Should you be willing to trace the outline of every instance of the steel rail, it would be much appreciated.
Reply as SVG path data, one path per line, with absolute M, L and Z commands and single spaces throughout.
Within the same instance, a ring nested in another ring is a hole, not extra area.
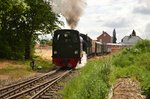
M 61 75 L 59 75 L 41 84 L 34 87 L 21 92 L 6 98 L 7 99 L 16 99 L 18 97 L 28 93 L 37 89 L 38 88 L 40 88 L 44 86 L 44 87 L 48 85 L 50 85 L 48 84 L 54 81 L 57 82 L 55 80 L 61 77 Z M 66 75 L 66 72 L 65 73 Z M 63 72 L 63 74 L 64 74 L 64 73 Z
M 33 96 L 29 99 L 34 99 L 38 97 L 38 96 L 42 94 L 52 85 L 58 81 L 72 70 L 68 70 L 70 71 L 67 71 L 61 75 L 56 79 L 44 88 L 37 93 Z
M 39 80 L 40 82 L 40 79 L 44 79 L 44 77 L 49 76 L 57 72 L 59 70 L 56 70 L 52 71 L 41 76 L 37 78 L 33 78 L 32 80 L 24 81 L 20 83 L 18 84 L 20 85 L 16 84 L 3 88 L 2 90 L 7 90 L 7 92 L 5 92 L 5 93 L 0 95 L 0 99 L 1 98 L 11 95 L 12 92 L 15 92 L 24 87 L 30 84 L 34 83 Z M 13 90 L 10 90 L 8 89 L 12 89 Z M 13 88 L 11 88 L 11 87 L 12 87 Z

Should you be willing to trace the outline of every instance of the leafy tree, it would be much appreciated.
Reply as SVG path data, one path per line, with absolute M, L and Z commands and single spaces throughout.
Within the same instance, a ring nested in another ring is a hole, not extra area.
M 114 43 L 116 43 L 117 38 L 116 37 L 116 32 L 114 28 L 113 32 L 113 36 L 112 41 Z
M 38 0 L 38 3 L 37 0 L 26 0 L 26 3 L 30 6 L 30 10 L 25 13 L 26 18 L 25 23 L 27 23 L 23 25 L 25 25 L 25 30 L 26 28 L 24 35 L 25 33 L 25 57 L 26 59 L 30 59 L 32 56 L 33 41 L 35 40 L 37 36 L 35 36 L 36 32 L 36 31 L 40 31 L 44 33 L 50 33 L 55 29 L 59 28 L 58 25 L 59 24 L 61 23 L 58 20 L 58 18 L 59 16 L 53 13 L 50 6 L 47 4 L 42 0 Z
M 18 58 L 22 58 L 23 56 L 23 52 L 21 52 L 22 46 L 23 45 L 21 40 L 22 40 L 23 36 L 21 36 L 21 32 L 22 30 L 20 28 L 20 23 L 22 23 L 23 18 L 23 14 L 28 8 L 29 10 L 29 8 L 26 3 L 25 4 L 23 0 L 7 0 L 3 1 L 0 1 L 0 6 L 1 4 L 0 9 L 1 9 L 0 12 L 0 22 L 1 20 L 0 27 L 1 27 L 0 30 L 0 52 L 1 58 L 12 58 L 10 59 Z
M 57 20 L 59 16 L 53 13 L 50 6 L 47 4 L 42 0 L 3 0 L 5 1 L 0 1 L 0 25 L 1 29 L 0 27 L 0 54 L 3 59 L 3 57 L 7 58 L 18 59 L 23 58 L 28 59 L 32 58 L 32 55 L 33 47 L 35 43 L 35 39 L 37 39 L 36 31 L 40 31 L 46 33 L 50 33 L 55 29 L 59 28 L 57 24 L 61 24 L 61 22 Z

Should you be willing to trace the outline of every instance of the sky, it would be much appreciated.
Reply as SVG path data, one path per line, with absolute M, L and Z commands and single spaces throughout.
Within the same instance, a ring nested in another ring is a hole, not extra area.
M 150 39 L 150 0 L 86 0 L 87 5 L 85 8 L 83 15 L 82 15 L 76 28 L 74 28 L 82 33 L 87 34 L 93 39 L 96 40 L 97 37 L 102 34 L 102 31 L 106 31 L 108 34 L 112 36 L 112 33 L 114 29 L 116 30 L 117 42 L 120 42 L 123 37 L 126 36 L 130 35 L 132 33 L 133 29 L 135 30 L 137 35 L 144 39 Z M 64 18 L 65 17 L 61 17 L 61 22 L 62 20 L 65 24 L 63 28 L 69 28 Z

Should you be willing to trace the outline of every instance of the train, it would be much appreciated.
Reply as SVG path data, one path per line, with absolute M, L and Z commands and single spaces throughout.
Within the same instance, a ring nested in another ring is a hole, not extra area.
M 60 29 L 62 30 L 58 30 L 54 31 L 53 41 L 52 46 L 52 62 L 57 66 L 62 67 L 66 67 L 75 68 L 79 62 L 80 63 L 81 63 L 81 59 L 83 56 L 83 52 L 85 52 L 88 58 L 92 57 L 96 55 L 101 55 L 106 54 L 111 52 L 108 45 L 107 44 L 103 44 L 100 42 L 96 42 L 98 41 L 93 42 L 91 38 L 87 35 L 79 32 L 79 31 L 71 29 Z

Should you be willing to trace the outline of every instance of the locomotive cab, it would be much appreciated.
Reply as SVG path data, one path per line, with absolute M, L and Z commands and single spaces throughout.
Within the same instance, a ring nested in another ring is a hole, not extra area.
M 61 67 L 67 67 L 65 66 L 71 67 L 75 67 L 77 64 L 81 59 L 82 55 L 81 56 L 82 49 L 81 40 L 79 34 L 79 32 L 75 30 L 63 29 L 65 30 L 56 30 L 54 33 L 53 42 L 52 47 L 53 45 L 52 54 L 52 59 L 54 64 Z

